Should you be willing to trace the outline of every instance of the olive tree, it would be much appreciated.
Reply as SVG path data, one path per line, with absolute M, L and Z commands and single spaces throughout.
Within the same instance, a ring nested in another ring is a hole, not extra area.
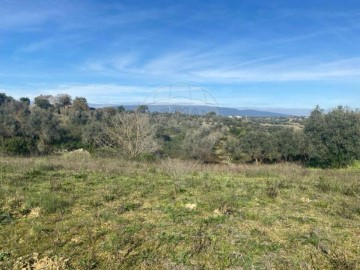
M 86 98 L 82 97 L 76 97 L 73 101 L 73 109 L 77 111 L 85 111 L 89 110 L 89 106 Z
M 343 167 L 351 164 L 355 160 L 360 158 L 360 112 L 344 107 L 339 107 L 327 113 L 317 107 L 311 114 L 305 125 L 305 129 L 304 130 L 311 147 L 309 151 L 310 161 L 315 165 L 323 167 Z
M 185 137 L 181 144 L 181 147 L 186 157 L 194 159 L 205 162 L 211 162 L 215 160 L 214 155 L 215 148 L 221 138 L 221 134 L 219 132 L 209 128 L 200 127 L 196 129 L 190 129 L 186 132 Z
M 45 110 L 49 108 L 53 107 L 48 99 L 47 99 L 42 96 L 37 96 L 39 97 L 35 97 L 34 102 L 35 105 L 42 109 L 46 109 Z
M 59 107 L 64 107 L 70 105 L 71 105 L 71 100 L 72 102 L 71 96 L 67 94 L 58 94 L 55 98 L 56 105 Z

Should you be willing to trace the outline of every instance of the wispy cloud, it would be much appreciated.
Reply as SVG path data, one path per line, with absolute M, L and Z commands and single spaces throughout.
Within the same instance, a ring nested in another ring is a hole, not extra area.
M 88 31 L 95 31 L 99 29 L 103 29 L 129 25 L 146 21 L 155 20 L 160 18 L 171 17 L 176 11 L 176 6 L 146 8 L 138 7 L 134 7 L 122 4 L 106 4 L 94 2 L 76 2 L 67 0 L 61 1 L 52 0 L 48 1 L 32 0 L 33 1 L 19 0 L 14 0 L 10 1 L 4 0 L 0 0 L 0 30 L 24 31 L 34 29 L 43 30 L 48 27 L 62 31 L 72 31 L 82 29 Z
M 357 58 L 339 61 L 324 62 L 305 62 L 301 59 L 292 60 L 292 65 L 290 68 L 288 61 L 274 63 L 267 65 L 258 65 L 257 67 L 236 69 L 229 69 L 225 67 L 200 70 L 194 71 L 192 74 L 199 79 L 205 81 L 229 83 L 240 82 L 264 82 L 309 81 L 340 80 L 353 79 L 359 81 L 360 79 L 360 59 Z
M 52 49 L 55 47 L 59 47 L 64 48 L 66 47 L 73 48 L 82 44 L 86 42 L 90 39 L 87 35 L 81 34 L 64 34 L 60 33 L 50 37 L 45 37 L 22 46 L 15 50 L 15 53 L 30 53 Z
M 92 71 L 99 72 L 114 73 L 114 71 L 121 72 L 127 71 L 130 72 L 134 72 L 136 68 L 134 65 L 138 59 L 138 56 L 134 54 L 130 54 L 118 55 L 114 56 L 110 59 L 89 60 L 87 61 L 79 67 L 80 70 L 85 71 Z
M 125 73 L 132 77 L 141 74 L 146 79 L 157 77 L 167 78 L 171 79 L 178 78 L 202 82 L 218 82 L 225 83 L 248 82 L 314 81 L 331 80 L 346 80 L 350 78 L 359 81 L 360 79 L 360 57 L 336 60 L 326 60 L 314 57 L 289 58 L 284 55 L 275 55 L 258 58 L 240 60 L 236 59 L 230 60 L 231 55 L 227 55 L 219 57 L 208 53 L 204 56 L 198 55 L 196 52 L 186 51 L 159 56 L 142 63 L 136 62 L 138 59 L 132 56 L 126 57 L 118 57 L 117 60 L 107 61 L 91 62 L 86 64 L 87 68 L 93 71 L 111 72 L 113 74 Z
M 2 0 L 0 3 L 1 6 L 0 11 L 0 30 L 24 31 L 29 30 L 34 30 L 38 26 L 43 27 L 43 24 L 49 22 L 59 20 L 67 15 L 64 12 L 66 8 L 66 2 L 62 3 L 55 1 L 40 1 L 36 0 L 32 1 L 21 1 L 17 0 L 11 1 Z
M 332 86 L 333 91 L 340 91 L 345 84 L 353 90 L 360 86 L 360 52 L 359 48 L 360 10 L 358 5 L 351 3 L 345 5 L 338 0 L 325 6 L 317 3 L 303 3 L 291 4 L 284 1 L 267 1 L 255 4 L 251 1 L 234 1 L 230 3 L 215 1 L 202 2 L 186 1 L 175 3 L 139 1 L 131 2 L 83 0 L 79 1 L 0 0 L 0 78 L 2 87 L 15 94 L 30 94 L 68 92 L 74 96 L 78 95 L 101 101 L 120 99 L 141 101 L 150 86 L 177 81 L 190 81 L 209 86 L 223 95 L 223 99 L 231 103 L 242 92 L 243 102 L 250 105 L 256 103 L 265 106 L 275 106 L 278 101 L 269 97 L 264 102 L 259 96 L 252 100 L 250 96 L 244 97 L 243 92 L 250 86 L 255 93 L 265 93 L 264 88 L 270 92 L 280 88 L 288 92 L 304 89 L 310 85 L 312 90 L 325 89 Z M 234 91 L 225 92 L 226 88 Z

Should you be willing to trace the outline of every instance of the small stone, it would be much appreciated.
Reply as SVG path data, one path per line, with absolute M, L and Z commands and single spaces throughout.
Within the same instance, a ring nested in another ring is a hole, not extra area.
M 195 202 L 194 204 L 188 203 L 189 204 L 185 204 L 185 208 L 190 209 L 188 210 L 192 210 L 196 208 L 197 206 L 197 205 Z
M 222 216 L 223 215 L 219 209 L 215 209 L 213 212 L 215 217 Z

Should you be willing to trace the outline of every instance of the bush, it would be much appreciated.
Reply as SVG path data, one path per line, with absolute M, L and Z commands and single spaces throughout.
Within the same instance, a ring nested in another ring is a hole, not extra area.
M 4 151 L 8 154 L 22 155 L 26 155 L 30 153 L 31 145 L 31 143 L 26 138 L 20 137 L 14 137 L 5 140 L 3 146 Z
M 309 153 L 310 157 L 310 164 L 322 167 L 346 167 L 351 165 L 356 160 L 360 158 L 360 112 L 349 109 L 350 108 L 339 107 L 326 114 L 318 107 L 311 113 L 311 115 L 307 121 L 304 130 L 310 143 L 310 149 Z

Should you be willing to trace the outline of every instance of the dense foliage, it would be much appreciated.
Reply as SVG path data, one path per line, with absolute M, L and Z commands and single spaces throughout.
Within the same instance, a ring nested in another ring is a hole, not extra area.
M 360 158 L 360 113 L 357 111 L 353 111 L 348 108 L 340 107 L 326 114 L 321 109 L 317 107 L 312 113 L 305 127 L 305 133 L 311 147 L 309 150 L 309 154 L 313 163 L 325 167 L 342 167 L 351 163 Z
M 327 113 L 317 107 L 308 119 L 302 118 L 255 118 L 251 119 L 222 117 L 210 114 L 204 116 L 160 113 L 150 113 L 148 107 L 143 105 L 134 111 L 126 111 L 124 107 L 90 108 L 84 96 L 73 99 L 68 94 L 60 94 L 55 97 L 49 96 L 35 97 L 33 105 L 28 98 L 15 99 L 0 92 L 0 148 L 2 153 L 14 155 L 40 155 L 83 148 L 97 154 L 113 154 L 134 158 L 144 158 L 167 157 L 199 160 L 205 162 L 231 162 L 254 163 L 299 162 L 321 167 L 344 167 L 360 159 L 360 113 L 349 108 L 339 107 Z

